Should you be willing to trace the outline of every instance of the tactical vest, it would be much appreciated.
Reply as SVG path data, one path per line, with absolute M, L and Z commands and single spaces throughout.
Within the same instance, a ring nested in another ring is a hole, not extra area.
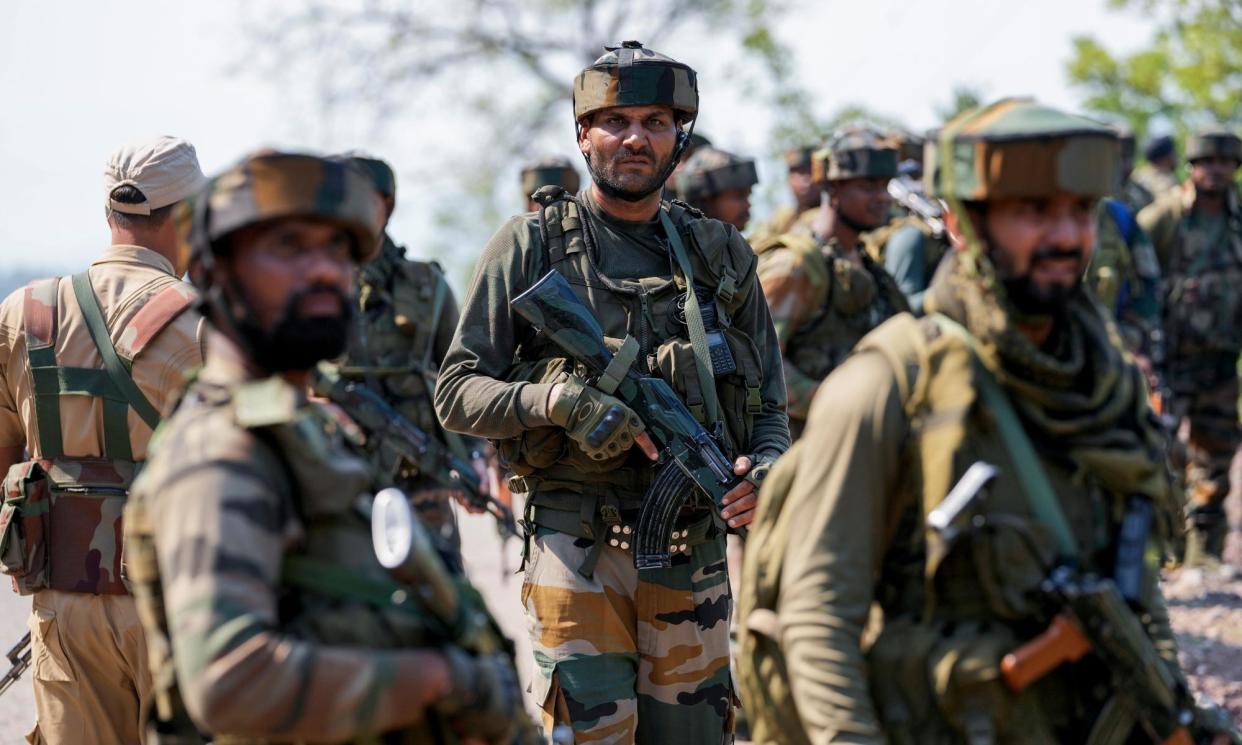
M 153 430 L 160 421 L 160 415 L 131 378 L 131 367 L 149 343 L 193 302 L 193 289 L 173 277 L 163 278 L 144 287 L 145 298 L 114 346 L 86 272 L 71 279 L 78 306 L 96 348 L 105 363 L 103 368 L 64 367 L 57 363 L 58 301 L 60 278 L 43 279 L 25 287 L 23 317 L 41 458 L 12 466 L 4 480 L 4 505 L 0 513 L 0 570 L 12 576 L 15 588 L 24 595 L 43 589 L 100 594 L 127 594 L 121 570 L 121 516 L 130 486 L 140 464 L 134 463 L 127 414 L 132 407 Z M 76 457 L 64 453 L 59 404 L 61 396 L 91 396 L 102 400 L 103 447 L 101 457 Z
M 354 332 L 341 373 L 348 377 L 372 380 L 391 403 L 426 432 L 441 431 L 432 404 L 432 391 L 439 361 L 435 357 L 436 334 L 449 297 L 449 287 L 437 263 L 406 260 L 402 250 L 387 239 L 380 257 L 362 268 L 359 278 L 358 311 L 355 316 Z
M 812 237 L 788 235 L 754 247 L 758 256 L 780 247 L 792 251 L 801 257 L 804 269 L 817 290 L 817 300 L 810 318 L 800 325 L 786 345 L 785 357 L 803 374 L 815 380 L 822 380 L 845 359 L 862 337 L 892 315 L 909 309 L 904 296 L 890 275 L 864 251 L 860 252 L 861 268 L 845 259 L 827 255 L 824 248 Z
M 416 604 L 397 598 L 397 587 L 375 557 L 369 521 L 364 517 L 359 498 L 371 492 L 373 481 L 367 465 L 327 434 L 341 431 L 329 414 L 314 405 L 286 406 L 288 384 L 274 378 L 237 385 L 226 391 L 206 394 L 192 405 L 228 409 L 230 421 L 254 434 L 264 462 L 278 464 L 274 470 L 288 505 L 304 530 L 304 539 L 293 554 L 285 554 L 278 596 L 280 634 L 329 645 L 375 649 L 426 647 L 437 642 L 428 619 Z M 263 745 L 267 740 L 201 735 L 190 720 L 179 692 L 155 546 L 153 516 L 141 490 L 126 507 L 126 568 L 147 636 L 154 689 L 154 711 L 148 724 L 148 745 L 178 745 L 211 741 L 217 745 Z M 432 745 L 445 741 L 432 729 L 439 724 L 425 722 L 391 736 L 393 742 Z M 375 738 L 363 738 L 357 742 L 376 742 Z
M 928 285 L 939 264 L 950 248 L 946 237 L 937 235 L 925 222 L 914 215 L 907 214 L 895 218 L 886 225 L 866 233 L 861 237 L 868 255 L 879 265 L 884 266 L 886 261 L 886 248 L 893 235 L 899 230 L 906 227 L 912 227 L 918 230 L 923 237 L 924 243 L 924 256 L 923 271 Z
M 997 729 L 995 743 L 1045 743 L 1095 715 L 1109 686 L 1109 675 L 1092 656 L 1057 669 L 1019 694 L 1011 694 L 1000 680 L 1000 659 L 1048 626 L 1049 610 L 1039 604 L 1036 592 L 1058 553 L 1050 530 L 1033 518 L 1017 473 L 1016 460 L 980 398 L 978 360 L 965 341 L 943 331 L 934 320 L 898 315 L 866 338 L 858 351 L 882 354 L 891 367 L 909 426 L 901 456 L 899 489 L 911 499 L 892 513 L 882 527 L 886 556 L 875 582 L 875 601 L 883 610 L 883 628 L 865 650 L 876 713 L 889 742 L 946 745 L 965 741 L 962 735 L 987 718 Z M 748 705 L 759 701 L 755 743 L 805 743 L 786 674 L 779 609 L 782 564 L 795 512 L 783 509 L 796 473 L 797 459 L 781 460 L 766 479 L 751 534 L 739 601 L 739 679 Z M 1089 471 L 1043 456 L 1038 462 L 1055 488 L 1088 568 L 1106 567 L 1127 496 L 1107 493 Z M 976 510 L 987 519 L 948 545 L 924 526 L 925 515 L 938 505 L 970 466 L 980 460 L 998 467 L 999 474 Z
M 1194 219 L 1192 212 L 1179 217 L 1166 276 L 1165 311 L 1171 357 L 1174 368 L 1179 361 L 1193 368 L 1196 364 L 1195 357 L 1205 355 L 1236 357 L 1242 347 L 1242 249 L 1242 211 L 1236 197 L 1231 197 L 1229 211 L 1222 219 L 1223 235 L 1211 236 L 1201 229 L 1192 230 L 1188 222 Z M 1192 392 L 1194 377 L 1170 369 L 1170 382 L 1178 392 Z M 1180 198 L 1175 202 L 1180 209 Z
M 560 198 L 549 201 L 540 211 L 541 267 L 531 281 L 553 267 L 560 272 L 599 321 L 614 352 L 627 334 L 639 342 L 635 363 L 643 373 L 657 375 L 667 381 L 710 432 L 718 427 L 723 448 L 731 456 L 744 454 L 751 440 L 754 417 L 762 411 L 761 391 L 763 380 L 760 354 L 753 339 L 730 320 L 746 301 L 751 288 L 739 282 L 751 274 L 754 258 L 743 241 L 730 242 L 730 231 L 723 223 L 703 217 L 702 213 L 678 201 L 662 203 L 661 209 L 666 211 L 686 247 L 700 305 L 711 305 L 715 312 L 715 328 L 723 337 L 733 364 L 715 371 L 720 422 L 707 422 L 703 392 L 685 322 L 685 277 L 678 267 L 671 278 L 651 277 L 623 283 L 605 276 L 595 268 L 588 216 L 576 201 Z M 655 475 L 643 456 L 630 453 L 599 462 L 586 456 L 560 426 L 527 429 L 521 436 L 497 443 L 502 456 L 515 472 L 514 490 L 530 491 L 567 490 L 578 493 L 607 494 L 635 507 Z M 567 371 L 589 378 L 588 370 L 565 357 L 563 351 L 543 335 L 534 333 L 520 342 L 510 379 L 552 383 Z

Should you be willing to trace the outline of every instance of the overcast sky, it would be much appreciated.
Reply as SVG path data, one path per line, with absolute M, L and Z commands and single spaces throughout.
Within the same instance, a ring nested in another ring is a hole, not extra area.
M 455 121 L 423 111 L 409 127 L 399 120 L 380 143 L 345 142 L 347 135 L 319 126 L 289 106 L 290 96 L 275 83 L 229 72 L 240 60 L 239 0 L 187 3 L 128 0 L 99 0 L 71 4 L 17 0 L 7 3 L 0 33 L 0 189 L 0 272 L 20 267 L 70 271 L 87 263 L 108 241 L 102 210 L 101 169 L 110 152 L 123 142 L 169 133 L 194 141 L 204 168 L 210 175 L 254 147 L 270 145 L 338 151 L 362 146 L 391 159 L 403 176 L 422 155 L 465 147 Z M 795 51 L 802 77 L 822 115 L 854 102 L 922 128 L 938 124 L 935 111 L 949 100 L 954 83 L 980 87 L 990 98 L 1023 93 L 1066 108 L 1080 104 L 1080 94 L 1068 87 L 1064 72 L 1074 34 L 1093 33 L 1113 49 L 1133 49 L 1151 38 L 1151 25 L 1136 14 L 1108 11 L 1105 0 L 866 0 L 805 0 L 803 9 L 780 22 L 778 33 Z M 718 144 L 740 152 L 765 153 L 772 121 L 762 108 L 740 102 L 704 78 L 701 126 Z M 429 204 L 407 189 L 393 222 L 393 234 L 418 254 L 419 237 L 434 229 Z M 662 50 L 692 64 L 713 52 L 709 41 L 686 39 L 686 45 Z M 567 121 L 563 154 L 573 153 L 572 130 Z M 775 168 L 764 164 L 762 177 L 779 178 Z M 416 144 L 402 135 L 419 126 Z

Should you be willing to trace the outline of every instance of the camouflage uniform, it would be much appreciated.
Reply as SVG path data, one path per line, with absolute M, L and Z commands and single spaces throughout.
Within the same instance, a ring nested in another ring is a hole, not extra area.
M 1153 357 L 1162 358 L 1163 352 L 1159 348 L 1161 333 L 1160 269 L 1151 241 L 1128 206 L 1118 198 L 1104 198 L 1097 207 L 1097 237 L 1087 275 L 1088 282 L 1101 302 L 1116 320 L 1128 351 L 1143 358 L 1149 369 Z
M 1172 414 L 1189 420 L 1188 450 L 1189 456 L 1186 478 L 1190 528 L 1188 558 L 1221 557 L 1227 526 L 1223 505 L 1229 490 L 1229 465 L 1239 445 L 1237 361 L 1242 344 L 1242 240 L 1242 202 L 1235 188 L 1228 189 L 1224 213 L 1213 217 L 1196 208 L 1196 190 L 1190 182 L 1172 191 L 1140 213 L 1138 220 L 1151 237 L 1164 277 L 1164 328 L 1168 347 L 1166 377 L 1173 396 Z M 1216 131 L 1199 134 L 1188 143 L 1187 159 L 1223 155 L 1242 163 L 1242 144 L 1234 134 Z
M 522 595 L 535 652 L 534 699 L 543 708 L 546 724 L 571 724 L 576 742 L 720 744 L 730 727 L 734 699 L 728 666 L 728 620 L 731 601 L 724 561 L 724 539 L 707 504 L 686 506 L 677 524 L 673 567 L 637 573 L 630 547 L 637 510 L 656 470 L 637 448 L 595 461 L 551 419 L 548 402 L 553 386 L 581 368 L 511 309 L 511 301 L 552 268 L 559 269 L 614 343 L 629 336 L 638 368 L 663 377 L 701 418 L 707 416 L 693 351 L 683 320 L 686 271 L 675 270 L 661 222 L 624 223 L 604 212 L 588 189 L 576 200 L 554 190 L 540 213 L 514 217 L 488 241 L 463 307 L 462 320 L 437 385 L 436 406 L 445 427 L 494 439 L 515 475 L 514 490 L 527 492 L 528 555 Z M 687 246 L 696 295 L 717 310 L 716 320 L 737 367 L 715 380 L 723 447 L 731 457 L 749 453 L 772 457 L 789 445 L 778 353 L 748 245 L 737 231 L 674 202 L 659 207 Z M 581 73 L 575 85 L 576 115 L 614 106 L 663 104 L 689 119 L 698 110 L 693 70 L 627 41 Z
M 1145 203 L 1135 209 L 1140 210 L 1177 187 L 1178 183 L 1175 170 L 1167 170 L 1153 165 L 1153 161 L 1159 161 L 1170 156 L 1176 156 L 1176 149 L 1172 137 L 1166 135 L 1154 139 L 1147 143 L 1144 154 L 1147 161 L 1134 170 L 1127 182 L 1133 185 L 1129 189 L 1133 195 L 1131 198 L 1146 199 Z
M 380 246 L 376 191 L 362 174 L 337 161 L 270 151 L 248 158 L 212 180 L 181 217 L 194 255 L 190 273 L 206 298 L 212 325 L 206 365 L 158 434 L 155 451 L 126 508 L 126 562 L 147 636 L 155 687 L 149 743 L 201 742 L 207 733 L 216 743 L 261 743 L 298 741 L 365 742 L 442 743 L 455 741 L 440 716 L 428 716 L 422 674 L 429 648 L 447 653 L 451 667 L 469 671 L 475 662 L 450 650 L 444 639 L 450 633 L 422 603 L 415 602 L 376 559 L 367 517 L 376 480 L 349 437 L 353 430 L 282 375 L 267 376 L 255 360 L 252 342 L 236 331 L 227 282 L 218 284 L 210 270 L 220 241 L 241 228 L 267 220 L 306 216 L 334 223 L 349 234 L 354 262 L 371 258 Z M 433 710 L 455 716 L 464 709 L 441 700 Z M 488 742 L 510 742 L 511 735 L 479 735 Z M 453 697 L 463 692 L 455 669 Z M 491 707 L 481 695 L 472 703 Z
M 858 340 L 888 317 L 908 309 L 904 296 L 890 275 L 869 256 L 861 239 L 856 247 L 859 264 L 845 258 L 835 239 L 814 236 L 808 221 L 801 220 L 795 230 L 766 241 L 757 242 L 754 247 L 759 257 L 758 275 L 769 304 L 780 347 L 788 394 L 788 409 L 793 435 L 797 438 L 818 385 L 848 355 Z M 865 137 L 858 142 L 846 140 L 836 150 L 817 153 L 816 181 L 823 183 L 840 177 L 889 176 L 896 174 L 896 151 Z M 852 166 L 844 161 L 853 157 Z
M 113 245 L 81 275 L 37 281 L 9 296 L 0 307 L 0 445 L 28 450 L 30 460 L 10 467 L 4 485 L 5 508 L 0 515 L 0 566 L 22 594 L 34 594 L 30 626 L 37 723 L 27 739 L 33 743 L 132 743 L 138 740 L 140 712 L 150 686 L 145 647 L 134 604 L 121 577 L 120 517 L 127 489 L 139 463 L 145 460 L 152 429 L 202 357 L 200 316 L 190 309 L 193 292 L 167 258 L 151 249 L 132 245 Z M 111 163 L 144 186 L 156 169 L 186 179 L 185 189 L 202 177 L 191 145 L 165 137 L 147 148 L 123 149 Z M 112 207 L 134 215 L 169 206 L 152 191 L 146 202 Z M 146 160 L 143 151 L 163 154 Z
M 870 333 L 816 396 L 804 436 L 768 476 L 751 536 L 755 547 L 746 557 L 740 604 L 742 689 L 759 745 L 823 743 L 1064 743 L 1092 741 L 1092 726 L 1116 684 L 1095 654 L 1058 666 L 1016 694 L 1001 681 L 1001 658 L 1044 630 L 1057 609 L 1035 599 L 1056 557 L 1077 554 L 1083 571 L 1109 572 L 1121 517 L 1134 494 L 1150 498 L 1160 514 L 1172 506 L 1160 435 L 1147 417 L 1141 376 L 1119 349 L 1116 336 L 1089 296 L 1079 291 L 1066 303 L 1056 357 L 1018 331 L 989 261 L 972 238 L 966 250 L 955 252 L 932 284 L 926 320 L 900 314 Z M 931 175 L 930 192 L 953 200 L 951 208 L 1008 194 L 1020 198 L 1063 193 L 1095 197 L 1112 189 L 1113 134 L 1091 121 L 1012 99 L 965 115 L 947 124 L 937 173 L 953 172 L 952 183 Z M 1156 647 L 1151 660 L 1179 686 L 1179 704 L 1190 705 L 1153 565 L 1141 584 L 1143 628 Z M 996 479 L 940 533 L 924 522 L 973 462 L 995 464 Z M 1050 482 L 1047 498 L 1064 517 L 1064 532 L 1034 516 L 1031 480 Z M 1125 715 L 1108 732 L 1114 742 L 1146 741 Z M 862 643 L 873 601 L 882 609 L 882 624 Z M 1028 438 L 1036 445 L 1022 450 L 1014 442 Z M 1016 409 L 1003 418 L 1000 400 Z
M 466 459 L 483 445 L 443 431 L 435 415 L 432 400 L 435 377 L 458 322 L 458 306 L 438 264 L 406 258 L 405 248 L 396 245 L 385 230 L 378 256 L 360 269 L 357 284 L 358 301 L 350 343 L 338 370 L 343 378 L 365 381 L 396 409 L 425 432 L 432 433 Z M 461 548 L 449 492 L 434 486 L 414 471 L 395 474 L 395 483 L 414 500 L 423 521 L 439 536 L 442 553 L 454 568 L 461 568 Z M 395 199 L 396 184 L 390 168 L 383 161 L 355 156 L 351 159 L 373 175 L 372 181 L 381 194 Z M 367 451 L 374 458 L 379 458 L 375 444 L 368 443 Z

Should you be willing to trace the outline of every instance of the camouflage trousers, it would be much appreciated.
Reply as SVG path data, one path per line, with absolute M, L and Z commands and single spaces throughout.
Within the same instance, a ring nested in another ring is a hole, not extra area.
M 1208 552 L 1219 557 L 1225 529 L 1224 502 L 1230 490 L 1229 474 L 1231 461 L 1242 439 L 1242 431 L 1239 427 L 1239 381 L 1234 364 L 1227 365 L 1223 363 L 1211 367 L 1223 368 L 1227 374 L 1213 376 L 1215 380 L 1202 380 L 1193 394 L 1179 396 L 1174 411 L 1186 419 L 1187 426 L 1186 502 L 1192 528 L 1212 534 Z
M 531 692 L 542 707 L 548 732 L 560 724 L 572 727 L 575 743 L 602 743 L 608 745 L 717 745 L 732 741 L 734 696 L 729 667 L 729 621 L 731 605 L 723 539 L 691 547 L 688 554 L 676 554 L 671 569 L 637 572 L 630 553 L 617 547 L 603 546 L 591 580 L 577 573 L 593 542 L 539 527 L 533 539 L 522 594 L 536 661 Z

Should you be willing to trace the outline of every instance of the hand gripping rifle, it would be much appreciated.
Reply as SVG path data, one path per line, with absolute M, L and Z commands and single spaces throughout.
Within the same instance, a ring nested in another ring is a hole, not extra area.
M 10 686 L 17 681 L 29 666 L 31 661 L 31 635 L 28 631 L 9 651 L 6 655 L 11 664 L 10 668 L 0 679 L 0 695 L 7 691 Z
M 461 490 L 472 505 L 484 509 L 495 518 L 503 538 L 518 537 L 515 518 L 509 507 L 483 492 L 480 482 L 470 463 L 458 457 L 394 408 L 364 382 L 342 378 L 329 369 L 321 366 L 314 375 L 312 387 L 316 394 L 328 399 L 345 411 L 381 449 L 383 462 L 392 464 L 395 469 L 403 460 L 417 468 L 418 473 L 449 489 Z
M 606 347 L 601 326 L 560 273 L 553 269 L 512 302 L 513 309 L 599 378 L 619 380 L 613 394 L 636 413 L 661 452 L 658 473 L 642 503 L 635 537 L 635 564 L 638 569 L 665 568 L 671 566 L 670 542 L 678 512 L 695 488 L 711 499 L 714 519 L 718 521 L 723 496 L 744 480 L 733 473 L 733 464 L 714 439 L 663 379 L 640 374 L 632 366 L 622 371 L 612 370 L 614 356 Z

